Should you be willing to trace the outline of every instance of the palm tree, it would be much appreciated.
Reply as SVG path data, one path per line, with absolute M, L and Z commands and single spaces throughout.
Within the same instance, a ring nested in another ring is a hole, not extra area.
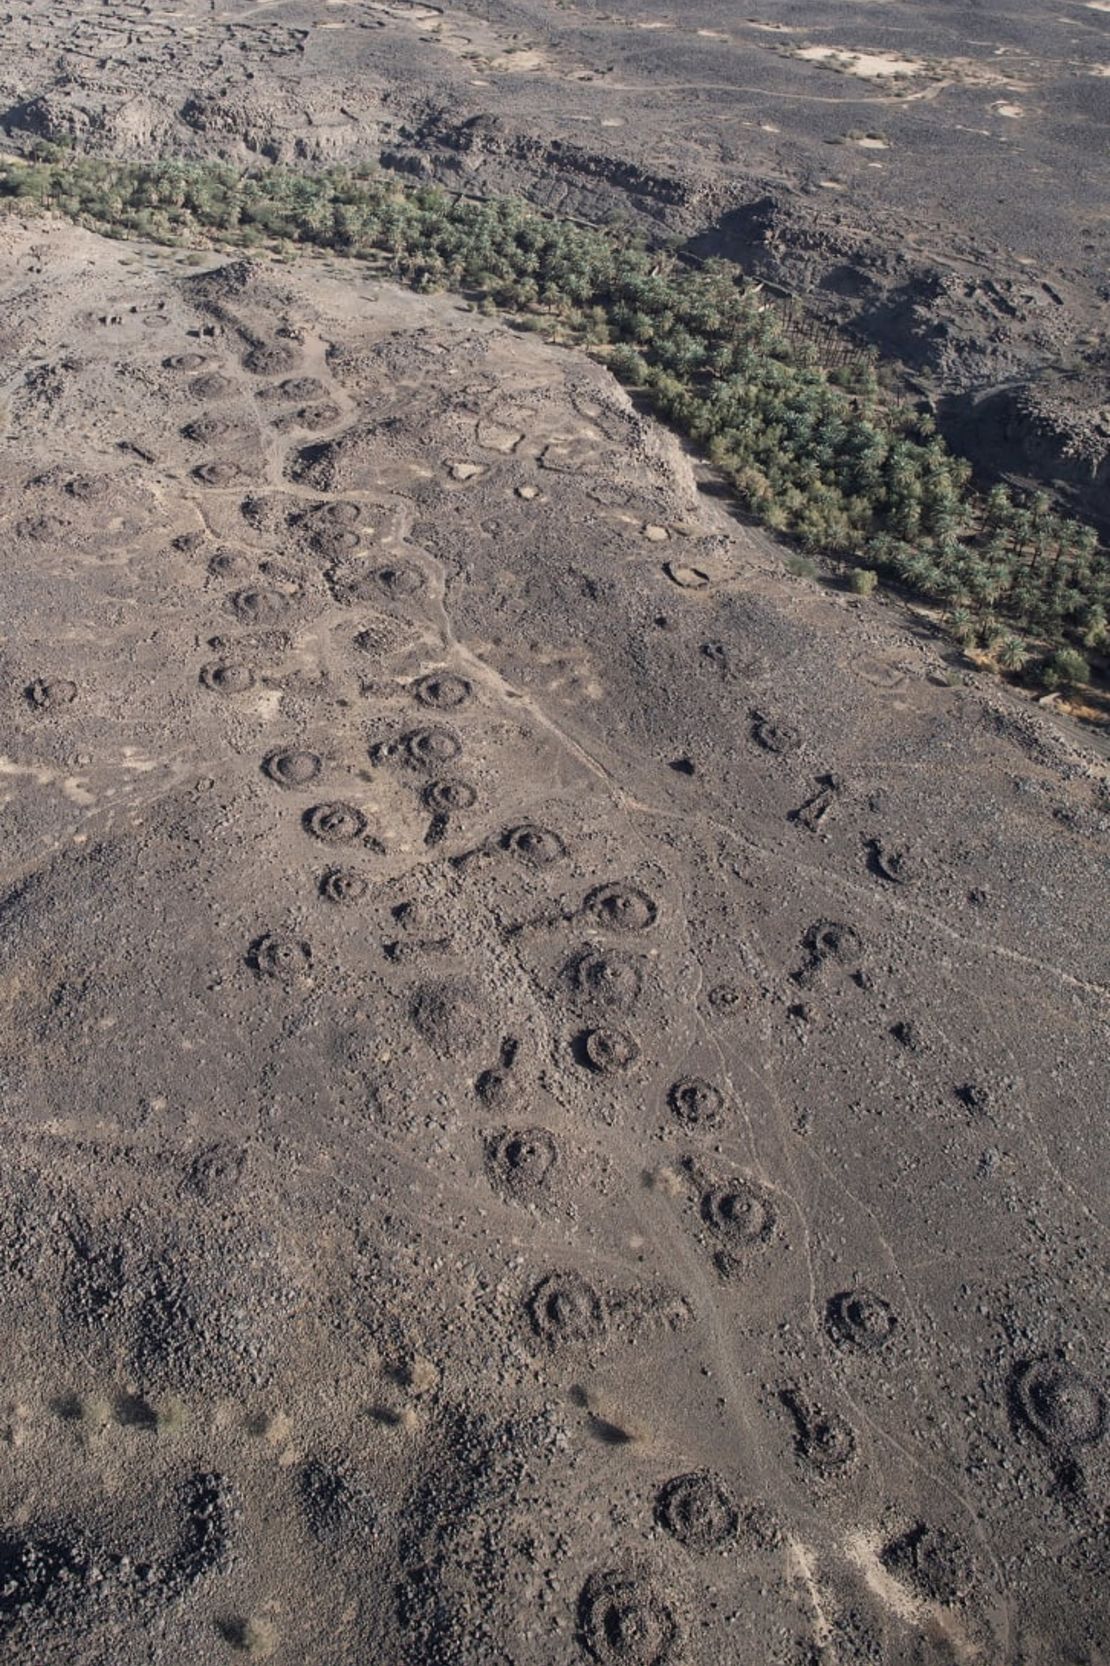
M 1082 639 L 1084 647 L 1091 649 L 1097 649 L 1105 645 L 1110 638 L 1110 629 L 1105 608 L 1098 604 L 1094 604 L 1087 609 L 1083 618 L 1084 629 Z
M 963 649 L 967 649 L 974 645 L 977 637 L 977 627 L 971 614 L 966 608 L 960 607 L 948 614 L 945 622 L 950 633 Z
M 939 572 L 939 579 L 935 590 L 940 599 L 956 606 L 958 611 L 964 611 L 969 591 L 963 576 L 956 570 L 940 567 Z
M 1012 635 L 1005 638 L 999 648 L 997 656 L 1000 667 L 1007 672 L 1018 673 L 1025 667 L 1029 658 L 1029 650 L 1022 638 Z

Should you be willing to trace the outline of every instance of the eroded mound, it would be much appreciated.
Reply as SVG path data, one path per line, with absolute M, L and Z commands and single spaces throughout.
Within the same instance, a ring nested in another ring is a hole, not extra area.
M 579 1602 L 579 1624 L 582 1643 L 588 1655 L 600 1666 L 666 1666 L 679 1658 L 681 1633 L 676 1615 L 666 1597 L 647 1576 L 619 1569 L 593 1574 L 584 1587 Z
M 666 1483 L 657 1496 L 655 1509 L 656 1519 L 665 1530 L 687 1549 L 700 1554 L 723 1548 L 735 1538 L 739 1527 L 739 1511 L 724 1482 L 707 1471 L 674 1477 Z

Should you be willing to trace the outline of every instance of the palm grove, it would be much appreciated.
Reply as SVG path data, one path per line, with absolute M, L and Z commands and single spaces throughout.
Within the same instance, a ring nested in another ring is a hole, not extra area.
M 885 398 L 867 361 L 828 372 L 813 346 L 792 337 L 763 295 L 726 261 L 695 268 L 629 234 L 548 218 L 516 199 L 468 200 L 363 167 L 308 174 L 275 167 L 251 174 L 218 164 L 142 163 L 57 156 L 37 162 L 0 163 L 0 194 L 45 206 L 103 231 L 183 244 L 200 233 L 248 247 L 284 239 L 369 259 L 415 287 L 480 291 L 487 305 L 531 316 L 598 351 L 623 381 L 642 390 L 658 413 L 705 448 L 749 510 L 771 528 L 793 535 L 806 551 L 834 556 L 850 564 L 855 589 L 867 591 L 880 574 L 943 606 L 952 633 L 966 646 L 981 644 L 1005 670 L 1020 671 L 1040 644 L 1035 670 L 1048 687 L 1087 681 L 1087 653 L 1107 644 L 1110 558 L 1090 527 L 1054 512 L 1045 494 L 1022 500 L 1000 485 L 983 495 L 972 488 L 970 465 L 950 452 L 929 418 Z

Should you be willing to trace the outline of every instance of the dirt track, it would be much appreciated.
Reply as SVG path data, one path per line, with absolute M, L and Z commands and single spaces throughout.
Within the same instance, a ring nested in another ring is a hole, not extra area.
M 224 1660 L 245 1649 L 289 1663 L 597 1663 L 1095 1661 L 1107 1646 L 1097 1534 L 1106 1504 L 1101 1109 L 1106 1104 L 1105 783 L 1040 717 L 959 680 L 901 614 L 788 576 L 777 548 L 733 522 L 671 439 L 635 413 L 604 370 L 441 299 L 420 299 L 320 263 L 201 266 L 49 224 L 5 222 L 3 524 L 10 629 L 4 641 L 3 1190 L 5 1464 L 0 1481 L 0 1638 L 13 1659 L 90 1665 Z

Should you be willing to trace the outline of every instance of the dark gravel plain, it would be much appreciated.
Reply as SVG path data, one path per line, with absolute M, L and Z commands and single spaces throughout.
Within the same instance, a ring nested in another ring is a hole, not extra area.
M 0 1653 L 49 1666 L 273 1660 L 320 1666 L 667 1666 L 1098 1662 L 1106 1653 L 1107 1392 L 1104 1235 L 1107 977 L 1105 772 L 1043 713 L 963 674 L 926 618 L 789 573 L 782 549 L 729 516 L 709 477 L 595 365 L 444 298 L 420 299 L 323 261 L 187 263 L 174 253 L 8 216 L 1 315 L 9 346 L 0 502 L 10 627 L 3 640 L 0 1277 Z

